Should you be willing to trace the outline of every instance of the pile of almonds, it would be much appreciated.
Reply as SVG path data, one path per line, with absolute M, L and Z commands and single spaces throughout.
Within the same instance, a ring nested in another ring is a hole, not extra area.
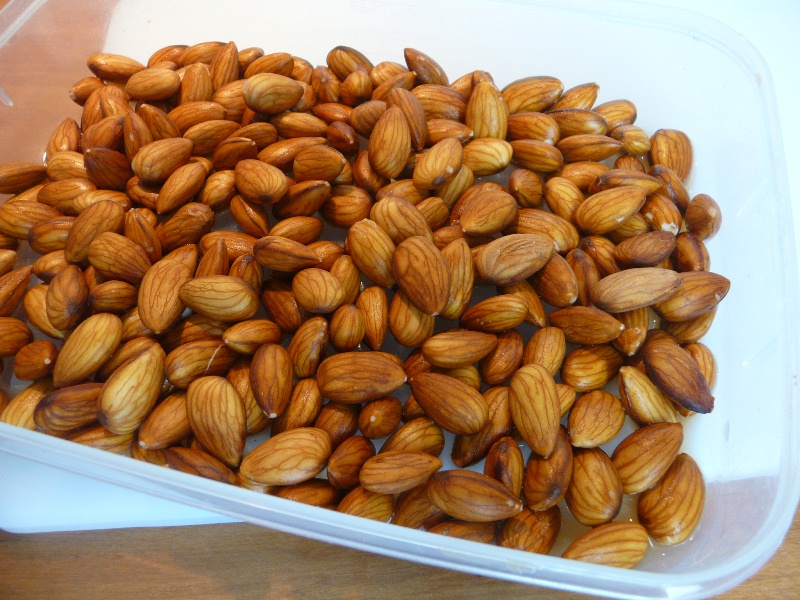
M 651 540 L 668 546 L 688 539 L 701 517 L 706 489 L 696 462 L 681 450 L 685 418 L 713 410 L 714 356 L 701 340 L 730 284 L 711 270 L 705 242 L 721 227 L 720 207 L 708 194 L 689 195 L 685 186 L 693 162 L 691 141 L 682 131 L 664 128 L 649 134 L 635 124 L 637 109 L 628 99 L 596 104 L 597 83 L 567 89 L 553 76 L 526 77 L 500 88 L 486 71 L 473 71 L 451 82 L 439 63 L 418 50 L 405 49 L 405 63 L 376 63 L 350 47 L 335 47 L 320 67 L 287 53 L 211 42 L 164 47 L 144 63 L 107 52 L 88 57 L 89 75 L 69 91 L 83 113 L 59 123 L 46 146 L 45 165 L 17 161 L 0 165 L 0 193 L 14 195 L 0 206 L 0 349 L 18 381 L 31 382 L 12 398 L 0 393 L 1 421 L 189 473 L 366 518 L 537 553 L 553 550 L 565 508 L 585 530 L 564 550 L 563 557 L 629 568 L 641 561 Z M 625 495 L 636 496 L 636 518 L 617 518 Z M 20 240 L 42 256 L 23 267 Z M 444 468 L 440 457 L 447 443 L 454 468 Z

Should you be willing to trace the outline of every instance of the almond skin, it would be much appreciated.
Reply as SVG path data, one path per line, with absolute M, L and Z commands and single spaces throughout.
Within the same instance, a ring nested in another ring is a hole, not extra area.
M 642 355 L 647 373 L 658 389 L 683 407 L 694 412 L 707 413 L 713 411 L 714 399 L 707 381 L 698 366 L 687 352 L 671 339 L 667 338 L 655 339 L 645 344 Z
M 317 372 L 317 378 L 321 391 L 325 397 L 339 402 L 352 403 L 359 403 L 380 398 L 393 392 L 407 380 L 401 365 L 384 353 L 374 352 L 347 352 L 336 354 L 322 361 Z
M 546 510 L 558 504 L 564 497 L 568 489 L 572 474 L 573 462 L 573 450 L 566 429 L 562 426 L 559 431 L 553 451 L 547 458 L 542 458 L 535 453 L 531 453 L 525 468 L 523 483 L 523 492 L 525 501 L 529 509 L 536 511 Z
M 138 304 L 140 317 L 144 325 L 156 334 L 163 333 L 178 320 L 186 306 L 180 297 L 179 291 L 182 285 L 190 280 L 192 276 L 192 269 L 182 261 L 165 258 L 157 262 L 145 273 L 138 291 Z
M 533 234 L 510 234 L 494 240 L 482 248 L 475 260 L 476 269 L 481 278 L 497 285 L 508 285 L 526 279 L 545 266 L 553 252 L 553 243 L 551 239 L 545 236 Z
M 392 273 L 400 288 L 405 291 L 412 303 L 425 314 L 434 316 L 439 314 L 446 306 L 449 294 L 449 276 L 446 262 L 441 252 L 429 239 L 419 236 L 413 236 L 398 244 L 392 259 Z
M 244 403 L 234 387 L 227 379 L 217 376 L 196 378 L 187 388 L 186 406 L 188 421 L 197 440 L 208 452 L 232 468 L 238 466 L 242 458 L 246 435 L 246 415 Z
M 439 425 L 444 429 L 457 434 L 466 435 L 475 433 L 485 426 L 488 420 L 488 407 L 485 400 L 479 392 L 459 380 L 443 374 L 429 372 L 416 375 L 409 382 L 415 397 L 428 415 Z
M 257 403 L 269 418 L 274 418 L 280 415 L 285 409 L 291 396 L 293 377 L 291 359 L 287 350 L 275 343 L 266 343 L 259 348 L 253 356 L 250 366 L 250 384 Z
M 379 174 L 390 179 L 397 178 L 405 167 L 411 152 L 411 135 L 407 121 L 401 108 L 394 106 L 389 106 L 376 123 L 369 137 L 370 141 L 368 148 L 369 161 L 375 171 Z
M 511 377 L 509 401 L 512 419 L 520 434 L 533 451 L 546 459 L 554 451 L 559 431 L 560 407 L 553 377 L 543 366 L 534 363 L 522 367 Z
M 165 378 L 164 374 L 165 356 L 163 349 L 155 343 L 120 366 L 105 382 L 98 398 L 98 420 L 108 431 L 118 434 L 133 433 L 143 422 L 157 401 Z
M 53 372 L 53 379 L 55 387 L 63 387 L 80 383 L 100 367 L 113 353 L 119 345 L 122 335 L 122 322 L 118 316 L 107 313 L 99 313 L 88 318 L 77 326 L 70 336 L 64 343 L 57 358 Z
M 251 480 L 267 485 L 289 485 L 305 481 L 319 474 L 324 469 L 332 450 L 330 438 L 323 430 L 311 427 L 302 427 L 280 433 L 263 442 L 244 457 L 240 466 L 240 472 Z
M 225 275 L 198 277 L 185 282 L 179 289 L 179 297 L 184 304 L 196 312 L 215 319 L 227 322 L 243 320 L 252 317 L 258 309 L 259 303 L 258 295 L 248 284 L 237 278 Z
M 421 348 L 422 353 L 426 360 L 435 366 L 445 368 L 453 368 L 473 364 L 481 359 L 494 349 L 497 344 L 497 336 L 468 330 L 453 330 L 435 335 L 427 339 L 423 344 Z
M 687 454 L 679 454 L 661 480 L 651 488 L 645 491 L 639 496 L 637 512 L 640 521 L 654 541 L 667 545 L 679 544 L 690 536 L 696 528 L 701 518 L 705 502 L 705 483 L 697 463 Z
M 261 238 L 254 245 L 253 252 L 258 263 L 267 268 L 280 271 L 290 272 L 313 266 L 319 265 L 321 261 L 319 257 L 310 250 L 306 245 L 285 237 L 269 235 Z
M 640 428 L 621 441 L 610 458 L 621 478 L 624 492 L 628 494 L 637 494 L 651 487 L 662 478 L 679 452 L 683 439 L 683 426 L 679 423 L 658 423 Z
M 649 267 L 628 269 L 607 275 L 592 286 L 590 292 L 591 298 L 596 307 L 611 313 L 619 313 L 654 304 L 672 295 L 680 284 L 679 274 L 671 270 Z
M 619 398 L 610 393 L 603 390 L 595 390 L 582 395 L 571 407 L 568 421 L 571 444 L 576 447 L 597 447 L 609 442 L 615 438 L 624 425 L 625 419 L 625 412 Z M 630 493 L 626 487 L 626 493 Z
M 490 477 L 473 471 L 455 469 L 436 473 L 430 477 L 427 486 L 429 499 L 439 509 L 457 519 L 474 522 L 487 522 L 508 518 L 520 513 L 523 508 L 522 502 L 516 497 L 501 483 Z
M 176 446 L 163 450 L 165 459 L 169 468 L 228 484 L 234 484 L 237 476 L 225 465 L 220 461 L 207 453 L 197 449 Z
M 257 73 L 251 75 L 246 81 L 241 91 L 247 106 L 256 112 L 266 114 L 277 114 L 290 109 L 296 105 L 303 95 L 303 87 L 296 81 L 283 75 L 275 73 Z
M 379 454 L 367 460 L 362 467 L 359 475 L 360 483 L 365 489 L 375 492 L 386 494 L 398 494 L 423 484 L 427 482 L 428 478 L 442 466 L 442 461 L 429 453 L 418 451 L 414 452 L 388 451 Z
M 631 568 L 637 565 L 642 559 L 648 547 L 648 534 L 644 527 L 637 523 L 625 522 L 603 524 L 594 528 L 577 538 L 563 553 L 561 557 L 575 560 L 623 568 Z
M 568 508 L 577 521 L 585 525 L 594 526 L 609 522 L 619 513 L 623 498 L 623 489 L 621 480 L 610 458 L 599 448 L 576 448 L 573 453 L 573 468 L 568 490 L 565 497 Z
M 328 462 L 327 469 L 327 479 L 334 487 L 344 490 L 351 490 L 360 485 L 359 474 L 364 464 L 375 455 L 376 451 L 372 441 L 363 436 L 352 436 L 340 444 L 333 452 Z
M 517 549 L 542 554 L 548 554 L 557 540 L 561 525 L 561 513 L 557 505 L 542 511 L 536 511 L 526 508 L 520 513 L 506 520 L 498 537 L 498 544 L 503 547 Z

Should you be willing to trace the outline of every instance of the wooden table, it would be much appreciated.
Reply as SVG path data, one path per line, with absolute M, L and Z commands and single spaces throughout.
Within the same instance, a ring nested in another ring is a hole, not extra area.
M 268 530 L 250 524 L 238 523 L 203 526 L 131 529 L 16 535 L 0 531 L 0 598 L 18 599 L 155 598 L 225 599 L 232 598 L 328 599 L 487 598 L 509 598 L 532 597 L 564 600 L 581 596 L 514 584 L 364 553 Z M 796 598 L 800 592 L 800 518 L 797 514 L 783 546 L 763 569 L 744 584 L 722 596 L 727 599 Z

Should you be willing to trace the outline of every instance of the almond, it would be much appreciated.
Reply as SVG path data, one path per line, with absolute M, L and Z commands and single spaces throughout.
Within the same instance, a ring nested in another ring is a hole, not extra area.
M 714 399 L 707 381 L 696 363 L 688 353 L 670 338 L 666 337 L 661 339 L 655 339 L 645 344 L 642 355 L 647 374 L 659 390 L 686 409 L 696 412 L 707 413 L 713 411 Z
M 193 380 L 205 375 L 224 375 L 239 355 L 230 349 L 218 339 L 202 339 L 181 344 L 167 355 L 165 363 L 165 374 L 172 384 L 181 389 L 186 389 Z
M 642 560 L 649 544 L 648 534 L 644 527 L 637 523 L 628 522 L 606 523 L 594 528 L 580 536 L 563 552 L 562 557 L 575 560 L 614 567 L 631 568 L 635 566 Z
M 550 323 L 564 332 L 567 341 L 579 344 L 602 344 L 616 339 L 625 329 L 624 324 L 605 311 L 589 306 L 570 306 L 553 311 L 550 315 Z
M 359 474 L 360 484 L 367 490 L 384 494 L 397 494 L 411 489 L 426 483 L 429 477 L 441 467 L 442 461 L 428 453 L 419 451 L 412 452 L 394 451 L 385 451 L 367 460 L 363 465 Z
M 142 247 L 123 236 L 109 230 L 95 237 L 89 245 L 87 256 L 89 263 L 102 275 L 110 279 L 119 279 L 135 285 L 140 283 L 151 265 L 150 259 Z
M 347 244 L 350 254 L 359 270 L 372 281 L 379 285 L 388 287 L 394 285 L 395 281 L 392 266 L 396 247 L 387 233 L 376 223 L 368 219 L 363 219 L 354 224 L 347 233 Z
M 678 274 L 678 287 L 669 297 L 654 304 L 653 309 L 664 319 L 671 322 L 679 322 L 692 320 L 711 310 L 726 296 L 730 286 L 730 281 L 722 275 L 706 271 L 691 271 Z
M 621 430 L 625 422 L 625 412 L 619 398 L 610 393 L 603 390 L 593 390 L 579 397 L 570 409 L 568 423 L 570 440 L 573 446 L 584 448 L 601 446 L 613 440 Z
M 435 317 L 425 314 L 414 305 L 402 290 L 397 290 L 389 308 L 388 319 L 388 326 L 396 341 L 403 346 L 414 348 L 420 347 L 426 339 L 433 335 L 435 322 Z
M 443 318 L 454 319 L 459 318 L 467 309 L 472 297 L 474 286 L 474 270 L 472 257 L 467 242 L 461 239 L 448 243 L 441 251 L 449 272 L 448 285 L 448 299 L 440 314 Z
M 39 402 L 49 393 L 54 389 L 51 377 L 45 377 L 30 384 L 13 397 L 8 404 L 4 406 L 0 412 L 0 422 L 31 430 L 36 430 L 37 426 L 35 419 L 35 410 Z
M 534 452 L 545 458 L 551 454 L 555 447 L 559 429 L 560 407 L 553 377 L 546 368 L 534 363 L 521 367 L 512 377 L 510 383 L 509 405 L 513 422 L 521 436 Z
M 458 467 L 464 468 L 485 457 L 492 445 L 510 432 L 513 426 L 511 419 L 508 397 L 509 397 L 508 388 L 502 386 L 488 389 L 483 395 L 488 407 L 488 420 L 485 426 L 476 433 L 467 435 L 457 435 L 454 441 L 451 456 L 453 463 Z
M 415 487 L 398 495 L 395 505 L 395 511 L 391 522 L 397 525 L 414 529 L 428 529 L 447 519 L 447 515 L 434 505 L 428 497 L 426 484 Z
M 405 383 L 406 375 L 401 366 L 385 353 L 374 352 L 347 352 L 336 354 L 322 361 L 317 372 L 317 378 L 322 394 L 332 400 L 349 403 L 359 403 L 379 398 L 391 393 Z
M 13 314 L 15 310 L 26 294 L 30 281 L 33 270 L 32 266 L 26 266 L 15 269 L 0 277 L 0 317 L 5 317 Z
M 87 307 L 89 292 L 83 272 L 76 265 L 68 265 L 53 278 L 48 287 L 45 301 L 49 321 L 56 329 L 63 330 L 71 329 L 78 323 Z
M 254 354 L 261 345 L 268 343 L 275 343 L 280 341 L 282 335 L 279 327 L 274 323 L 267 319 L 248 319 L 234 324 L 223 332 L 222 340 L 228 347 L 232 348 L 241 354 Z
M 497 345 L 497 339 L 495 335 L 466 330 L 453 330 L 435 335 L 427 339 L 423 344 L 421 349 L 423 355 L 428 362 L 437 367 L 452 368 L 469 365 L 478 361 L 488 354 Z
M 476 433 L 482 429 L 488 421 L 488 405 L 479 392 L 459 380 L 443 374 L 429 372 L 415 375 L 409 382 L 414 396 L 432 420 L 446 430 L 456 434 L 467 435 Z
M 506 233 L 537 234 L 544 234 L 553 239 L 555 251 L 564 254 L 577 247 L 580 239 L 578 231 L 572 223 L 561 217 L 548 211 L 535 208 L 523 208 L 518 211 L 517 218 L 506 231 Z
M 243 475 L 257 482 L 268 485 L 289 485 L 309 480 L 322 472 L 331 454 L 331 444 L 329 436 L 322 430 L 310 427 L 303 427 L 280 433 L 263 442 L 247 454 L 241 462 L 240 471 Z
M 506 519 L 520 513 L 523 508 L 521 501 L 517 498 L 501 483 L 483 474 L 461 469 L 436 472 L 431 476 L 427 485 L 429 499 L 439 509 L 457 519 L 474 522 L 485 522 Z
M 651 147 L 649 154 L 651 164 L 665 166 L 674 171 L 681 181 L 685 181 L 690 173 L 693 161 L 693 149 L 690 139 L 684 132 L 673 129 L 658 129 L 650 138 Z
M 499 333 L 513 328 L 521 324 L 528 315 L 528 306 L 523 298 L 515 293 L 485 299 L 467 309 L 462 315 L 460 321 L 462 327 L 489 333 Z
M 117 348 L 122 338 L 122 322 L 118 316 L 107 313 L 99 313 L 88 318 L 79 324 L 64 343 L 60 351 L 53 370 L 53 382 L 56 387 L 64 387 L 80 383 L 99 368 L 113 353 Z
M 291 359 L 287 350 L 275 343 L 266 343 L 255 352 L 250 367 L 250 384 L 256 400 L 258 404 L 269 418 L 274 418 L 280 415 L 285 409 L 291 396 L 293 377 Z
M 524 471 L 524 460 L 518 442 L 510 436 L 505 436 L 491 446 L 485 460 L 483 473 L 501 482 L 517 497 L 521 496 Z
M 638 186 L 628 185 L 613 188 L 595 193 L 587 198 L 574 212 L 574 218 L 578 227 L 591 234 L 603 234 L 613 230 L 641 209 L 647 195 L 647 191 Z
M 637 512 L 639 520 L 654 541 L 667 545 L 675 545 L 687 539 L 696 528 L 701 518 L 705 502 L 705 484 L 697 463 L 688 454 L 679 454 L 663 477 L 656 485 L 642 493 L 639 497 Z
M 237 278 L 226 275 L 197 277 L 182 284 L 179 290 L 179 297 L 184 304 L 196 312 L 205 316 L 227 322 L 237 321 L 253 317 L 259 306 L 258 295 L 248 284 Z
M 341 500 L 336 509 L 339 512 L 364 518 L 388 523 L 392 516 L 394 509 L 394 496 L 390 494 L 383 494 L 367 490 L 360 485 L 352 490 Z
M 645 425 L 663 422 L 677 422 L 677 413 L 672 401 L 660 391 L 645 373 L 633 366 L 624 366 L 619 369 L 618 383 L 620 394 L 620 398 L 627 413 L 638 425 Z
M 411 136 L 407 121 L 401 109 L 395 105 L 387 108 L 377 121 L 369 137 L 369 162 L 377 173 L 388 178 L 396 178 L 406 166 L 411 152 Z
M 327 467 L 327 479 L 334 487 L 344 490 L 352 490 L 360 484 L 359 474 L 365 463 L 375 455 L 375 446 L 370 440 L 362 436 L 353 436 L 341 443 L 331 454 Z
M 319 268 L 306 268 L 296 273 L 292 280 L 292 291 L 299 305 L 310 313 L 321 314 L 333 313 L 341 304 L 344 298 L 344 291 L 338 279 L 329 272 Z
M 138 304 L 140 317 L 145 326 L 155 333 L 162 333 L 178 320 L 185 307 L 179 293 L 180 287 L 192 277 L 192 270 L 181 261 L 166 258 L 154 264 L 143 277 L 139 290 Z
M 531 510 L 538 511 L 546 510 L 558 504 L 564 497 L 568 489 L 572 474 L 573 462 L 573 450 L 566 429 L 560 426 L 553 451 L 546 459 L 532 452 L 526 465 L 523 480 L 523 491 L 525 503 Z
M 401 421 L 403 409 L 403 404 L 396 398 L 392 396 L 388 396 L 383 398 L 369 402 L 360 410 L 358 421 L 359 429 L 364 436 L 368 438 L 373 439 L 385 437 L 393 433 Z
M 508 105 L 510 114 L 526 111 L 542 111 L 552 105 L 560 96 L 563 91 L 563 83 L 554 77 L 544 76 L 533 76 L 514 81 L 503 88 L 502 94 Z
M 380 452 L 386 452 L 391 450 L 406 451 L 423 451 L 438 457 L 441 453 L 445 444 L 443 429 L 426 417 L 417 417 L 411 419 L 391 434 L 381 447 Z
M 197 378 L 187 387 L 186 406 L 188 420 L 196 439 L 204 449 L 230 467 L 235 468 L 241 461 L 244 449 L 246 433 L 246 415 L 244 403 L 234 387 L 227 379 L 217 376 L 210 376 Z
M 197 449 L 178 447 L 172 447 L 164 450 L 164 454 L 168 467 L 179 471 L 199 476 L 224 483 L 233 484 L 236 480 L 236 475 L 223 463 L 207 453 Z
M 590 288 L 590 295 L 593 302 L 597 307 L 610 313 L 620 313 L 651 305 L 672 295 L 680 283 L 679 274 L 671 270 L 652 267 L 641 267 L 628 269 L 607 275 Z
M 33 418 L 38 427 L 48 432 L 66 432 L 95 422 L 97 418 L 97 398 L 103 386 L 102 383 L 90 382 L 51 391 L 41 398 L 34 409 Z
M 495 544 L 497 535 L 495 522 L 474 522 L 462 520 L 449 520 L 436 524 L 428 529 L 429 532 L 454 538 L 489 544 Z
M 599 448 L 576 448 L 573 453 L 573 465 L 572 474 L 565 498 L 568 508 L 577 521 L 585 525 L 594 526 L 609 522 L 619 513 L 623 498 L 623 487 L 619 476 L 610 458 Z
M 0 193 L 5 194 L 15 194 L 44 181 L 46 177 L 46 170 L 45 166 L 33 163 L 16 161 L 0 164 Z
M 316 381 L 314 378 L 306 378 L 298 381 L 293 388 L 286 407 L 283 412 L 272 420 L 271 429 L 272 435 L 299 427 L 313 426 L 323 406 L 323 398 Z M 256 404 L 258 408 L 257 412 L 266 416 L 260 407 Z
M 153 344 L 136 356 L 125 362 L 112 373 L 104 384 L 97 401 L 99 422 L 109 431 L 118 434 L 132 433 L 140 426 L 157 402 L 165 377 L 165 355 L 163 350 L 158 344 Z
M 52 372 L 58 353 L 58 349 L 53 343 L 48 340 L 36 340 L 25 345 L 14 355 L 13 369 L 14 375 L 19 379 L 25 381 L 32 381 L 48 375 Z
M 153 410 L 143 423 L 138 433 L 138 445 L 145 450 L 152 450 L 166 448 L 182 440 L 190 435 L 192 430 L 188 420 L 185 391 L 180 391 L 171 394 L 162 400 Z
M 505 521 L 498 538 L 498 544 L 503 547 L 515 549 L 542 554 L 548 554 L 554 545 L 560 531 L 561 523 L 561 513 L 557 505 L 543 511 L 533 511 L 527 508 L 520 513 Z
M 481 278 L 497 285 L 508 285 L 527 278 L 540 269 L 547 263 L 553 252 L 553 243 L 551 239 L 543 235 L 531 234 L 509 234 L 501 237 L 482 247 L 475 260 L 476 269 Z
M 408 296 L 411 302 L 423 313 L 434 316 L 440 313 L 445 307 L 448 299 L 449 287 L 449 276 L 446 263 L 441 252 L 429 239 L 419 236 L 413 236 L 398 244 L 392 259 L 392 273 L 399 286 Z
M 246 80 L 242 89 L 242 93 L 247 106 L 256 112 L 266 114 L 277 114 L 290 109 L 296 105 L 303 95 L 303 87 L 297 82 L 283 75 L 275 73 L 255 73 Z
M 683 440 L 683 429 L 681 423 L 658 423 L 642 427 L 628 435 L 616 448 L 611 458 L 622 482 L 624 492 L 630 494 L 639 493 L 651 487 L 660 480 L 678 454 Z
M 413 173 L 413 181 L 416 188 L 423 190 L 433 190 L 441 187 L 454 179 L 461 169 L 463 158 L 463 147 L 457 139 L 452 137 L 443 139 L 435 144 L 426 152 L 422 156 L 416 164 Z
M 321 264 L 320 258 L 303 244 L 285 237 L 269 235 L 259 239 L 253 247 L 253 252 L 258 263 L 267 268 L 279 271 L 290 272 Z
M 171 174 L 181 166 L 187 163 L 191 155 L 193 145 L 191 141 L 184 138 L 176 137 L 154 141 L 141 148 L 131 161 L 131 167 L 135 175 L 145 182 L 157 184 L 165 182 Z

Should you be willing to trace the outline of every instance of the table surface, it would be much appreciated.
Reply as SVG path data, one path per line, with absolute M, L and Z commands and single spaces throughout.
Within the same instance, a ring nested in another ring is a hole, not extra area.
M 563 600 L 583 597 L 576 594 L 550 591 L 421 565 L 321 543 L 243 523 L 198 526 L 108 530 L 17 535 L 0 531 L 0 598 L 100 598 L 111 594 L 115 598 L 190 598 L 194 600 L 257 597 L 289 599 L 328 598 L 355 599 L 380 597 L 385 600 L 425 597 L 467 599 L 537 597 Z M 783 546 L 759 574 L 720 597 L 728 599 L 796 598 L 800 589 L 800 519 L 797 514 Z
M 305 539 L 243 523 L 198 526 L 104 530 L 15 535 L 0 530 L 0 598 L 97 598 L 107 594 L 116 597 L 216 598 L 266 597 L 275 598 L 407 598 L 417 596 L 454 598 L 516 597 L 531 596 L 562 599 L 582 597 L 574 594 L 543 590 L 388 558 Z M 761 571 L 722 598 L 795 598 L 800 590 L 800 517 L 797 513 L 782 547 Z M 8 0 L 0 0 L 1 9 Z

